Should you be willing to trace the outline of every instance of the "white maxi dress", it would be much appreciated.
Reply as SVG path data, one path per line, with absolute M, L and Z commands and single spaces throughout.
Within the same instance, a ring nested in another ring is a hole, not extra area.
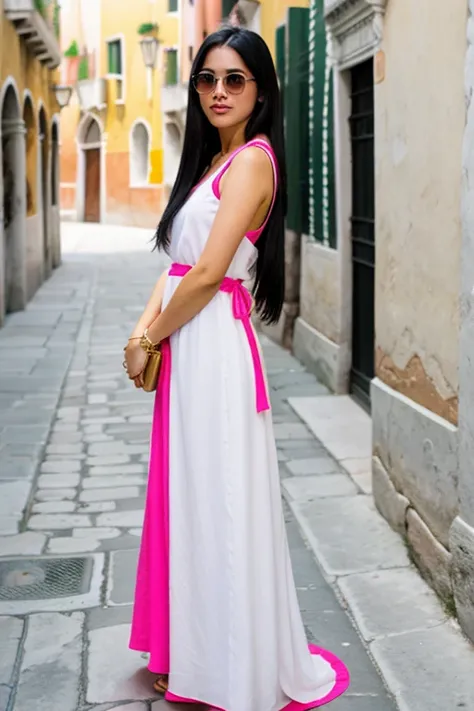
M 297 599 L 283 517 L 277 456 L 270 409 L 259 412 L 256 403 L 256 365 L 247 331 L 242 320 L 234 316 L 232 288 L 219 292 L 197 316 L 170 337 L 167 360 L 157 392 L 152 437 L 148 499 L 138 571 L 131 648 L 150 652 L 150 670 L 169 674 L 169 701 L 197 701 L 220 711 L 301 711 L 329 703 L 347 689 L 349 676 L 342 662 L 325 650 L 308 647 Z M 205 246 L 219 205 L 219 182 L 238 150 L 219 172 L 197 186 L 173 222 L 170 247 L 171 258 L 179 267 L 170 270 L 164 300 L 165 309 L 186 269 L 196 264 Z M 226 275 L 230 286 L 248 280 L 258 253 L 254 243 L 261 230 L 243 239 Z M 269 155 L 277 182 L 276 161 L 271 147 L 264 141 L 251 141 Z

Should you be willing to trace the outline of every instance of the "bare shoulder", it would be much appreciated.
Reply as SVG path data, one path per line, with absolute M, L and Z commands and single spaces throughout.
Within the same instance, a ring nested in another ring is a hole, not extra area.
M 228 172 L 242 179 L 249 178 L 253 181 L 257 180 L 269 185 L 271 190 L 273 179 L 273 169 L 271 160 L 267 152 L 256 146 L 250 146 L 239 153 L 234 159 Z

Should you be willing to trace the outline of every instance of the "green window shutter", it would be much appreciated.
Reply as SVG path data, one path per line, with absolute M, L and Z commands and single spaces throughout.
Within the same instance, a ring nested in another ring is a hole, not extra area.
M 286 138 L 288 181 L 288 205 L 287 224 L 289 228 L 298 232 L 309 233 L 309 157 L 308 153 L 309 137 L 309 10 L 305 8 L 290 8 L 287 17 L 286 42 L 286 79 L 284 87 L 285 103 L 284 107 Z
M 310 33 L 311 61 L 311 77 L 310 81 L 312 89 L 310 127 L 310 167 L 311 171 L 310 200 L 311 219 L 310 234 L 313 238 L 334 247 L 336 243 L 334 137 L 333 102 L 333 79 L 332 72 L 326 52 L 326 29 L 324 19 L 324 0 L 313 0 L 311 8 L 311 29 Z
M 166 57 L 167 57 L 166 66 L 166 85 L 176 85 L 178 82 L 178 54 L 177 50 L 173 49 L 171 50 L 167 50 Z
M 168 12 L 177 12 L 178 10 L 178 0 L 168 0 Z
M 108 43 L 108 74 L 122 74 L 122 67 L 121 44 L 121 40 L 116 40 Z
M 229 17 L 235 4 L 236 4 L 237 0 L 222 0 L 222 17 L 224 20 Z
M 277 74 L 279 81 L 283 101 L 286 67 L 286 56 L 285 52 L 286 38 L 286 25 L 282 25 L 277 28 L 275 41 L 276 51 L 276 66 Z
M 84 80 L 89 78 L 89 65 L 88 56 L 82 56 L 79 63 L 78 72 L 78 81 Z

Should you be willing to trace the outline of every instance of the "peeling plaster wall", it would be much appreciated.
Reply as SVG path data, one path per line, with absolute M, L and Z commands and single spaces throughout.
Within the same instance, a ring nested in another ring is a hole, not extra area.
M 466 44 L 466 3 L 447 3 L 442 0 L 400 0 L 388 3 L 384 24 L 385 80 L 375 87 L 376 141 L 376 334 L 378 377 L 393 388 L 453 423 L 457 421 L 459 303 L 461 225 L 460 221 L 462 141 L 465 119 L 463 79 Z

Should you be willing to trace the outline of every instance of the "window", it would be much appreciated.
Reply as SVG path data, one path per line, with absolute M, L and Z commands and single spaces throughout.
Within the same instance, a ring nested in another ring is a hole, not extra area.
M 168 0 L 168 12 L 178 12 L 178 0 Z
M 122 75 L 122 43 L 120 39 L 119 39 L 108 42 L 108 74 Z
M 124 83 L 125 79 L 124 74 L 125 70 L 124 63 L 124 47 L 122 37 L 107 40 L 107 64 L 109 77 L 115 78 L 116 90 L 115 101 L 118 103 L 124 103 Z
M 140 121 L 133 126 L 131 134 L 130 159 L 130 184 L 133 186 L 148 184 L 149 171 L 150 136 L 146 125 Z
M 169 86 L 178 84 L 178 53 L 176 49 L 167 49 L 166 52 L 166 74 L 165 83 Z

